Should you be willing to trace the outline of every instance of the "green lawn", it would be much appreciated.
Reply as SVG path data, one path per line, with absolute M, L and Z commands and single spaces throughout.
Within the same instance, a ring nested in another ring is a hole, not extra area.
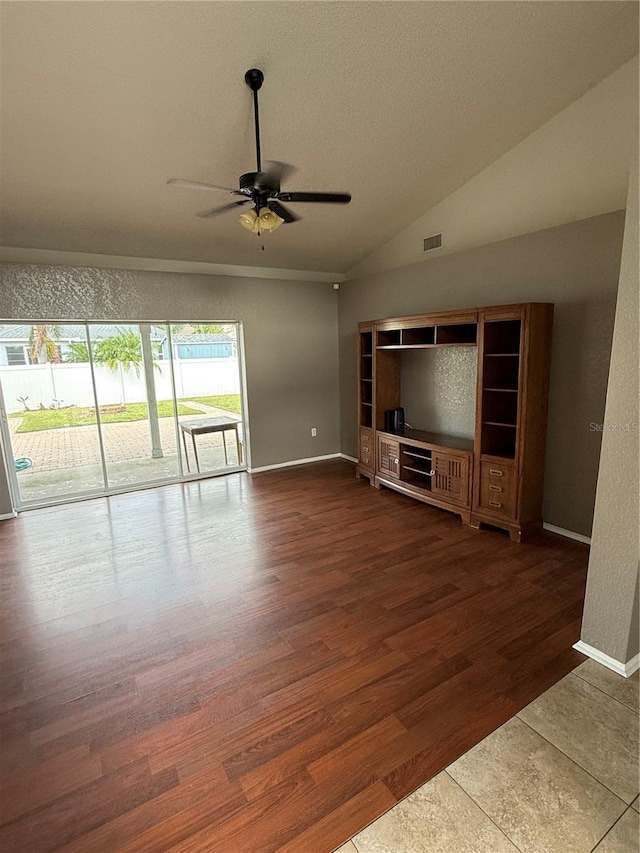
M 219 408 L 235 413 L 240 414 L 241 410 L 240 395 L 237 394 L 233 395 L 205 396 L 199 397 L 181 398 L 181 402 L 185 402 L 192 401 Z
M 95 411 L 89 408 L 73 407 L 69 408 L 36 410 L 11 414 L 9 417 L 22 419 L 22 423 L 18 426 L 17 432 L 22 433 L 85 425 L 91 425 L 96 423 Z M 148 419 L 148 407 L 146 403 L 126 404 L 125 411 L 107 411 L 116 407 L 100 407 L 101 423 L 115 423 L 136 421 Z M 158 417 L 173 417 L 173 405 L 171 401 L 158 401 Z M 202 414 L 199 410 L 194 409 L 180 402 L 178 408 L 178 415 L 189 415 Z M 218 398 L 202 398 L 205 400 Z

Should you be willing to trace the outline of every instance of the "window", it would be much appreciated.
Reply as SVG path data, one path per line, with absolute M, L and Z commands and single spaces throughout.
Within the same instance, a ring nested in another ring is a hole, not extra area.
M 7 345 L 5 348 L 7 360 L 7 364 L 11 366 L 27 365 L 24 346 L 18 345 L 12 345 L 14 346 Z

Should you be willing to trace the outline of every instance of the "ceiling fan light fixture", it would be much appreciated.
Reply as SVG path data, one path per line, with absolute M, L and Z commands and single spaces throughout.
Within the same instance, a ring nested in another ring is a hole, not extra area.
M 257 213 L 252 209 L 245 211 L 239 215 L 238 220 L 243 227 L 253 232 L 257 232 L 259 228 L 259 219 Z
M 285 221 L 266 206 L 260 209 L 259 216 L 259 225 L 260 229 L 272 232 L 278 228 Z

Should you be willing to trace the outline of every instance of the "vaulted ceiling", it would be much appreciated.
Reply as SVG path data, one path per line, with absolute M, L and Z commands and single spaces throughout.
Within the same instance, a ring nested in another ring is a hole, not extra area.
M 1 199 L 0 245 L 342 272 L 433 206 L 637 53 L 638 3 L 628 2 L 250 2 L 2 2 Z M 260 239 L 239 227 L 234 213 L 208 221 L 194 213 L 226 200 L 224 195 L 166 186 L 173 176 L 234 186 L 240 173 L 255 169 L 251 95 L 243 80 L 244 71 L 257 65 L 267 76 L 261 95 L 263 157 L 295 164 L 298 170 L 285 189 L 350 190 L 354 200 L 346 207 L 298 204 L 295 209 L 304 219 Z

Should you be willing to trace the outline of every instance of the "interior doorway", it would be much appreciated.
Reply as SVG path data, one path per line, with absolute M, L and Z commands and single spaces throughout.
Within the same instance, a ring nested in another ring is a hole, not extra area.
M 246 427 L 243 389 L 242 330 L 238 322 L 146 323 L 3 323 L 0 327 L 0 402 L 2 429 L 15 508 L 21 509 L 242 470 L 246 467 Z

